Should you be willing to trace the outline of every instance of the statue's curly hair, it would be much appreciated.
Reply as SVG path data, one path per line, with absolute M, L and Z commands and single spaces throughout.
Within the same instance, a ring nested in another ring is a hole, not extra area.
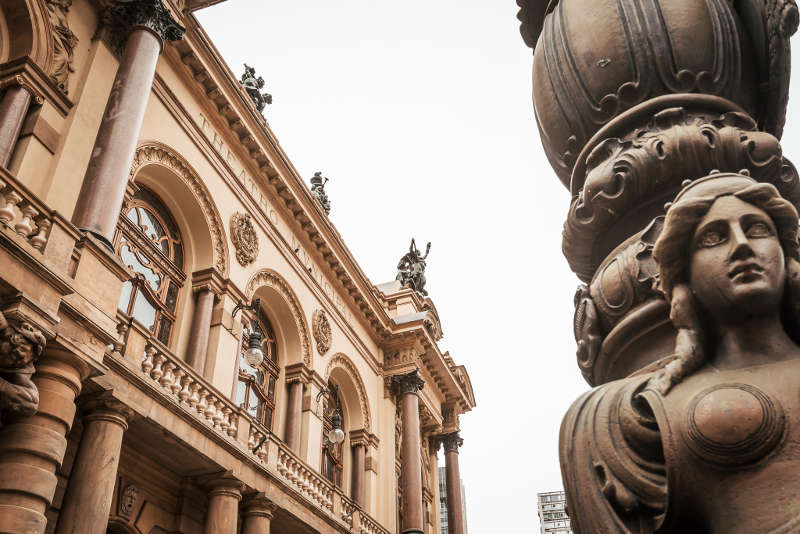
M 691 240 L 698 224 L 719 197 L 730 195 L 762 209 L 774 222 L 779 240 L 785 256 L 787 277 L 787 309 L 791 323 L 800 326 L 800 295 L 800 253 L 798 245 L 798 212 L 792 204 L 783 198 L 771 183 L 754 183 L 746 187 L 714 196 L 680 199 L 670 206 L 666 215 L 663 231 L 655 243 L 653 255 L 659 266 L 661 288 L 670 306 L 670 318 L 678 331 L 673 359 L 651 381 L 651 386 L 664 395 L 675 385 L 702 365 L 706 360 L 703 344 L 702 331 L 696 311 L 696 305 L 689 283 L 689 264 L 692 251 Z

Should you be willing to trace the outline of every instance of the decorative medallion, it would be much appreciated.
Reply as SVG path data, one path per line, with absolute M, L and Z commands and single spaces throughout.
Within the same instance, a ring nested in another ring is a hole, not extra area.
M 231 239 L 236 250 L 236 257 L 241 266 L 246 266 L 254 262 L 258 254 L 258 242 L 257 237 L 253 223 L 249 214 L 236 213 L 232 216 L 231 223 Z
M 121 515 L 128 516 L 132 515 L 138 499 L 139 493 L 139 488 L 133 484 L 128 484 L 123 490 L 119 498 L 119 511 Z
M 312 327 L 313 335 L 317 344 L 317 349 L 320 355 L 323 355 L 330 349 L 332 340 L 332 330 L 327 316 L 323 310 L 317 310 L 313 313 L 312 322 Z

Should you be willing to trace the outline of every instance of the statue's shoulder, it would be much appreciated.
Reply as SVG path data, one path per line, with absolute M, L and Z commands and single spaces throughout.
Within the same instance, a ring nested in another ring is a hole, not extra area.
M 562 422 L 559 451 L 571 523 L 576 534 L 647 534 L 655 532 L 663 519 L 667 501 L 667 484 L 660 432 L 649 402 L 642 394 L 652 374 L 643 374 L 599 386 L 581 396 L 572 406 Z

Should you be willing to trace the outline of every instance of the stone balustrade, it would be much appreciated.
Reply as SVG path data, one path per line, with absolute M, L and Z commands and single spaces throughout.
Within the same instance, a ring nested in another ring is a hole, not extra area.
M 141 364 L 141 371 L 159 385 L 189 411 L 195 411 L 202 420 L 208 425 L 224 435 L 235 437 L 237 432 L 238 414 L 235 405 L 227 398 L 212 387 L 187 364 L 151 340 L 146 346 Z
M 389 534 L 389 531 L 376 522 L 375 520 L 368 515 L 362 512 L 360 515 L 360 534 Z
M 341 494 L 341 511 L 342 519 L 352 530 L 354 521 L 354 515 L 357 509 L 356 505 L 348 498 Z
M 53 222 L 49 210 L 41 203 L 23 186 L 6 171 L 2 170 L 0 174 L 0 225 L 13 229 L 14 231 L 36 249 L 43 253 Z
M 333 514 L 333 501 L 334 487 L 324 477 L 309 467 L 292 452 L 288 447 L 281 443 L 278 450 L 277 471 L 286 482 L 296 490 L 310 499 L 323 509 Z

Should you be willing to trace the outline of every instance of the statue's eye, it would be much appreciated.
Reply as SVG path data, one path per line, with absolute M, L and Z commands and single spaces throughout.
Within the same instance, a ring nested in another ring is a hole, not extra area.
M 725 238 L 721 232 L 712 230 L 706 232 L 702 234 L 698 243 L 700 247 L 713 247 L 718 245 L 724 242 Z
M 749 226 L 746 233 L 747 237 L 754 238 L 759 238 L 768 237 L 772 235 L 772 230 L 766 223 L 762 222 L 755 222 Z

